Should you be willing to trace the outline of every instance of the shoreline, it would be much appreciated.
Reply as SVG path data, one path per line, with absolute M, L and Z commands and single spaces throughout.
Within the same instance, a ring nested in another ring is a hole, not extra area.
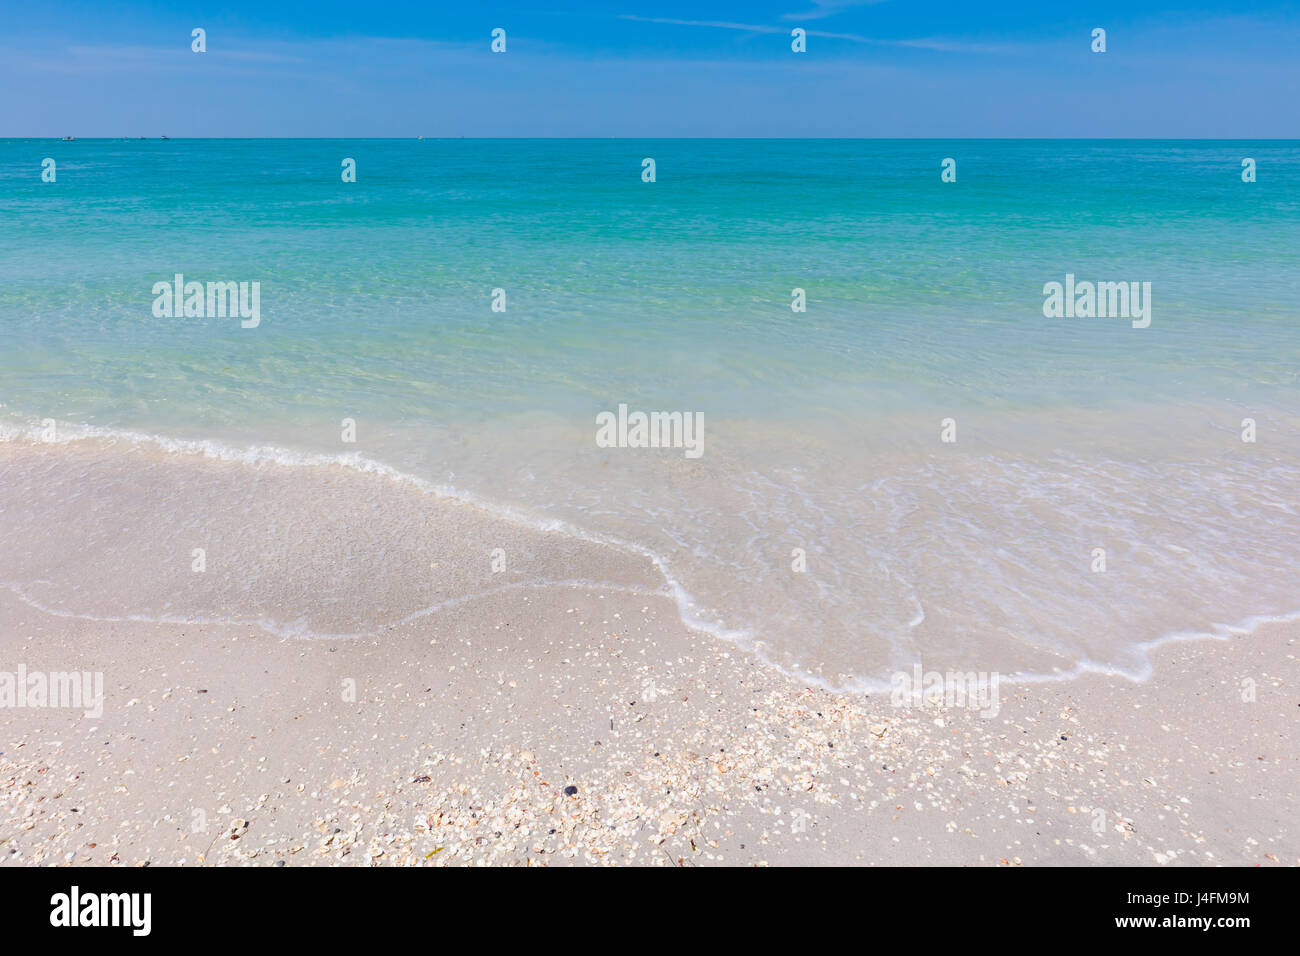
M 121 449 L 76 443 L 32 453 L 0 443 L 5 572 L 30 583 L 30 599 L 0 587 L 0 692 L 7 672 L 100 675 L 104 709 L 7 705 L 0 747 L 0 864 L 143 865 L 806 865 L 1300 865 L 1300 770 L 1294 757 L 1298 621 L 1266 623 L 1236 639 L 1173 640 L 1148 651 L 1156 666 L 1147 682 L 1088 672 L 1069 680 L 1005 685 L 989 716 L 970 706 L 894 706 L 889 693 L 836 693 L 783 674 L 743 648 L 687 626 L 652 557 L 511 522 L 467 502 L 437 498 L 374 474 L 315 468 L 305 491 L 299 470 L 204 459 L 200 467 L 159 452 L 123 461 Z M 169 621 L 59 615 L 38 608 L 41 596 L 68 609 L 122 606 Z M 195 621 L 203 607 L 241 613 L 250 621 Z M 285 625 L 277 636 L 251 622 L 270 614 Z M 351 636 L 301 638 L 319 625 Z
M 301 513 L 289 516 L 307 533 L 318 533 L 306 520 L 315 496 L 370 498 L 391 494 L 393 503 L 380 509 L 409 525 L 412 509 L 427 513 L 431 522 L 449 521 L 459 534 L 468 527 L 481 548 L 458 547 L 457 560 L 482 565 L 486 554 L 524 549 L 536 552 L 529 573 L 458 575 L 454 589 L 438 591 L 432 600 L 406 600 L 413 594 L 428 594 L 419 568 L 404 564 L 405 579 L 383 586 L 401 593 L 402 612 L 357 615 L 355 631 L 329 626 L 313 630 L 307 617 L 333 625 L 330 610 L 303 594 L 286 614 L 274 599 L 267 614 L 225 613 L 230 603 L 210 600 L 192 613 L 149 613 L 141 603 L 113 601 L 94 609 L 69 607 L 31 594 L 34 582 L 63 594 L 83 589 L 75 574 L 45 581 L 0 565 L 0 583 L 38 610 L 63 617 L 113 622 L 256 626 L 273 635 L 328 640 L 379 637 L 403 623 L 503 589 L 580 584 L 609 587 L 618 582 L 646 597 L 666 595 L 675 603 L 682 626 L 734 646 L 794 680 L 837 694 L 887 693 L 888 676 L 943 645 L 916 648 L 915 656 L 875 670 L 828 675 L 825 668 L 789 656 L 787 633 L 776 642 L 785 659 L 778 659 L 769 641 L 721 619 L 719 611 L 698 601 L 663 555 L 649 545 L 582 528 L 565 518 L 540 514 L 527 505 L 503 505 L 462 489 L 420 477 L 358 452 L 330 456 L 259 444 L 242 447 L 217 440 L 180 439 L 91 426 L 61 426 L 58 439 L 42 442 L 34 429 L 0 431 L 0 465 L 20 462 L 25 455 L 46 459 L 44 473 L 15 471 L 20 485 L 55 478 L 72 497 L 81 498 L 78 469 L 90 467 L 98 477 L 100 511 L 114 512 L 130 495 L 138 521 L 152 504 L 137 488 L 136 473 L 146 475 L 155 496 L 174 496 L 172 521 L 181 526 L 220 492 L 249 500 L 276 495 Z M 1151 677 L 1153 651 L 1168 644 L 1248 634 L 1264 624 L 1300 621 L 1300 609 L 1206 618 L 1196 614 L 1168 622 L 1157 636 L 1109 649 L 1117 658 L 1096 660 L 1081 646 L 1070 654 L 1056 646 L 1028 641 L 1007 645 L 1021 653 L 1021 666 L 1008 667 L 1005 651 L 1002 668 L 985 666 L 1010 686 L 1071 681 L 1091 672 L 1141 682 Z M 44 493 L 46 522 L 71 526 L 99 519 L 83 511 L 73 519 L 59 514 L 60 496 Z M 304 555 L 285 553 L 270 568 L 274 598 L 283 590 L 287 558 L 301 565 Z M 353 570 L 340 552 L 334 568 L 316 568 L 316 579 L 333 577 L 336 589 Z M 332 531 L 335 549 L 349 549 L 350 522 L 342 520 Z M 391 543 L 371 534 L 365 559 L 378 559 Z M 0 518 L 0 529 L 30 544 L 27 529 Z M 937 665 L 939 671 L 970 671 L 971 657 Z M 362 506 L 346 502 L 355 520 L 373 520 Z M 907 630 L 928 623 L 919 603 Z M 171 609 L 163 588 L 155 587 L 149 598 Z M 172 579 L 177 591 L 194 590 L 183 574 Z M 30 503 L 16 490 L 10 515 Z M 292 474 L 302 475 L 308 484 L 299 491 L 290 487 Z M 220 511 L 208 511 L 206 523 L 226 522 Z M 276 523 L 288 512 L 263 510 Z M 100 538 L 114 537 L 107 525 L 94 533 Z M 414 540 L 411 527 L 400 529 L 403 541 Z M 183 552 L 171 570 L 189 563 Z M 446 557 L 425 567 L 447 567 Z M 1089 587 L 1088 575 L 1081 575 L 1077 586 Z M 590 573 L 571 573 L 571 563 Z M 127 524 L 117 538 L 133 533 Z M 242 482 L 231 476 L 243 468 Z
M 1097 675 L 1006 693 L 997 718 L 962 709 L 891 707 L 887 698 L 839 695 L 798 685 L 738 651 L 682 629 L 667 599 L 556 587 L 521 600 L 494 595 L 374 639 L 337 643 L 273 638 L 245 628 L 55 620 L 1 593 L 5 644 L 32 670 L 104 670 L 107 702 L 100 720 L 49 707 L 12 710 L 0 763 L 0 862 L 141 865 L 427 865 L 608 863 L 641 865 L 922 864 L 981 865 L 1297 865 L 1300 837 L 1294 822 L 1300 778 L 1293 752 L 1298 625 L 1265 625 L 1251 639 L 1184 643 L 1161 649 L 1155 677 L 1145 685 Z M 1244 679 L 1255 680 L 1255 701 L 1241 700 Z M 346 681 L 355 681 L 356 702 L 345 701 Z

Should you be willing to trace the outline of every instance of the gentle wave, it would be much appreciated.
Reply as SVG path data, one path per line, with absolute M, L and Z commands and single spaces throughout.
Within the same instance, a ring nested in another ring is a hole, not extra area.
M 287 625 L 262 618 L 244 619 L 223 616 L 139 615 L 86 615 L 50 607 L 29 595 L 21 582 L 7 582 L 7 587 L 26 603 L 45 613 L 99 621 L 184 624 L 231 624 L 253 626 L 285 638 L 345 639 L 374 637 L 394 627 L 498 593 L 529 588 L 574 587 L 671 597 L 684 627 L 736 645 L 776 670 L 809 684 L 839 692 L 866 693 L 888 692 L 888 681 L 861 675 L 846 681 L 834 681 L 788 660 L 779 661 L 753 629 L 730 627 L 717 619 L 709 620 L 697 611 L 697 599 L 674 572 L 667 558 L 640 544 L 586 529 L 568 521 L 532 513 L 518 507 L 496 503 L 460 487 L 434 482 L 356 453 L 331 455 L 307 453 L 270 445 L 238 446 L 210 439 L 183 439 L 99 426 L 57 424 L 55 439 L 45 440 L 42 427 L 29 424 L 0 424 L 0 442 L 40 444 L 95 442 L 110 446 L 124 442 L 135 448 L 156 448 L 169 455 L 205 458 L 253 468 L 339 467 L 413 488 L 420 493 L 469 505 L 496 519 L 541 532 L 550 532 L 648 559 L 665 581 L 662 590 L 625 587 L 582 579 L 555 580 L 535 579 L 476 591 L 431 604 L 375 628 L 353 633 L 320 633 L 298 624 Z M 1166 644 L 1183 640 L 1223 639 L 1250 634 L 1266 623 L 1300 621 L 1300 610 L 1288 612 L 1250 615 L 1235 623 L 1211 622 L 1199 629 L 1180 629 L 1130 646 L 1142 658 L 1138 666 L 1123 667 L 1083 657 L 1070 667 L 1048 672 L 1018 672 L 1002 678 L 1009 684 L 1066 681 L 1091 673 L 1122 677 L 1140 683 L 1152 676 L 1151 652 Z M 914 596 L 915 614 L 907 625 L 911 630 L 926 620 L 924 606 Z
M 409 486 L 426 494 L 471 505 L 496 518 L 538 531 L 557 533 L 594 544 L 610 547 L 649 559 L 665 578 L 665 593 L 673 597 L 682 621 L 690 628 L 733 643 L 747 645 L 753 636 L 747 632 L 719 627 L 698 619 L 693 613 L 694 598 L 671 573 L 663 557 L 640 545 L 593 533 L 564 521 L 529 514 L 515 507 L 490 502 L 460 488 L 435 483 L 357 454 L 328 455 L 304 453 L 273 446 L 248 446 L 240 448 L 210 439 L 180 439 L 106 427 L 57 423 L 54 440 L 43 439 L 40 426 L 0 424 L 0 442 L 27 442 L 35 444 L 70 444 L 83 441 L 117 442 L 126 441 L 138 446 L 153 446 L 171 454 L 197 456 L 254 467 L 341 467 Z M 441 608 L 430 608 L 388 626 L 394 626 Z M 262 626 L 260 621 L 239 622 L 225 619 L 213 623 L 247 623 Z M 555 585 L 586 583 L 557 581 Z M 332 637 L 367 636 L 359 635 L 326 635 Z M 469 595 L 466 600 L 483 595 Z

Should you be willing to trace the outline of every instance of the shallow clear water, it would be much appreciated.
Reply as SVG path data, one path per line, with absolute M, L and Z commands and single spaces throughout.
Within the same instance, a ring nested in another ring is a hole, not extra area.
M 1166 636 L 1300 609 L 1294 570 L 1300 556 L 1297 291 L 1300 277 L 1300 143 L 1118 141 L 0 141 L 0 420 L 80 426 L 329 455 L 360 455 L 468 496 L 650 552 L 661 563 L 689 620 L 761 651 L 785 668 L 838 685 L 859 685 L 917 659 L 987 670 L 1069 673 L 1080 664 L 1143 674 L 1145 646 Z M 705 454 L 595 446 L 595 415 L 618 407 L 702 413 Z M 189 280 L 260 282 L 261 325 L 246 330 L 233 318 L 154 318 L 152 286 L 180 272 Z M 1126 318 L 1044 318 L 1043 286 L 1070 273 L 1082 280 L 1151 282 L 1151 327 L 1135 330 Z M 940 160 L 957 159 L 958 182 L 940 182 Z M 1242 157 L 1258 161 L 1259 182 L 1241 182 Z M 358 182 L 340 182 L 342 158 L 356 158 Z M 940 442 L 941 419 L 956 419 L 957 443 Z M 40 182 L 43 158 L 57 160 L 57 183 Z M 1258 442 L 1239 440 L 1245 417 L 1258 421 Z M 641 182 L 642 158 L 656 159 L 657 183 Z M 1107 572 L 1092 572 L 1094 547 L 1107 548 Z M 807 313 L 791 312 L 793 288 L 806 290 Z M 356 420 L 357 442 L 341 441 L 342 419 Z M 492 312 L 492 289 L 505 289 L 507 311 Z M 791 570 L 794 548 L 807 554 L 807 572 Z

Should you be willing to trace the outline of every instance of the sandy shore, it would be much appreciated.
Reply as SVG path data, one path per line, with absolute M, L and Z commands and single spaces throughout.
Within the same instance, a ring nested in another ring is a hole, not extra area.
M 0 765 L 0 859 L 4 864 L 241 865 L 642 864 L 1294 865 L 1300 862 L 1296 625 L 1272 625 L 1237 640 L 1184 642 L 1158 650 L 1155 676 L 1144 685 L 1095 675 L 1066 683 L 1003 689 L 1001 712 L 991 719 L 965 709 L 898 709 L 886 697 L 852 698 L 806 688 L 723 644 L 683 629 L 669 600 L 579 587 L 547 587 L 488 596 L 394 629 L 381 638 L 331 642 L 271 636 L 253 627 L 93 622 L 38 612 L 8 591 L 0 595 L 4 658 L 35 670 L 103 671 L 106 700 L 98 720 L 77 711 L 30 707 L 7 711 Z M 1255 701 L 1241 699 L 1246 678 L 1255 681 Z
M 887 695 L 846 695 L 807 688 L 732 645 L 686 628 L 649 559 L 572 536 L 520 525 L 379 476 L 333 467 L 267 467 L 86 443 L 47 447 L 0 443 L 0 582 L 0 627 L 0 672 L 102 674 L 103 709 L 4 705 L 0 753 L 0 864 L 231 865 L 641 864 L 1295 865 L 1300 863 L 1297 624 L 1272 624 L 1230 641 L 1187 641 L 1159 648 L 1149 682 L 1094 675 L 1059 684 L 1001 685 L 997 716 L 935 703 L 896 708 Z M 297 625 L 365 636 L 303 638 Z M 193 546 L 206 547 L 206 571 L 193 569 Z M 489 565 L 498 548 L 510 557 L 503 571 Z

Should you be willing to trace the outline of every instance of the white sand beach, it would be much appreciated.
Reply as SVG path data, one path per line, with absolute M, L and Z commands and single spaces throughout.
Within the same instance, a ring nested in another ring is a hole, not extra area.
M 887 695 L 844 695 L 810 688 L 764 665 L 738 647 L 684 627 L 671 597 L 651 592 L 653 572 L 547 534 L 515 530 L 504 550 L 530 554 L 536 570 L 556 561 L 614 583 L 488 587 L 365 637 L 312 640 L 238 621 L 199 623 L 110 619 L 93 603 L 116 589 L 144 607 L 151 587 L 173 594 L 179 614 L 185 592 L 161 577 L 153 557 L 101 548 L 76 567 L 74 548 L 59 556 L 86 596 L 0 588 L 0 670 L 103 673 L 103 714 L 37 705 L 7 709 L 0 749 L 0 865 L 620 865 L 944 864 L 971 865 L 1295 865 L 1300 862 L 1296 745 L 1298 624 L 1267 625 L 1232 640 L 1181 641 L 1155 650 L 1153 676 L 1144 683 L 1096 674 L 1054 683 L 1002 685 L 997 716 L 940 705 L 894 708 Z M 373 602 L 400 610 L 401 593 L 377 595 L 325 579 L 306 539 L 292 538 L 303 564 L 281 563 L 282 579 L 262 582 L 278 607 L 297 607 L 307 593 L 352 598 L 312 611 L 349 629 Z M 111 451 L 49 450 L 48 475 L 73 466 L 85 477 L 85 502 L 115 495 L 114 521 L 142 520 L 158 473 L 134 464 L 129 494 Z M 32 503 L 6 500 L 0 519 L 13 553 L 55 547 L 31 536 Z M 456 541 L 476 541 L 486 517 L 426 502 L 456 526 Z M 417 565 L 422 573 L 450 553 L 440 544 L 433 556 L 405 551 L 386 580 L 395 586 Z M 273 548 L 268 526 L 244 516 L 248 547 Z M 328 512 L 346 524 L 358 495 L 338 494 Z M 202 493 L 217 494 L 228 474 L 205 465 Z M 34 451 L 5 447 L 10 478 L 18 457 Z M 323 486 L 310 491 L 314 514 L 328 498 Z M 190 575 L 188 542 L 179 543 L 177 560 Z M 276 492 L 274 469 L 257 478 Z M 324 483 L 356 477 L 321 474 Z

